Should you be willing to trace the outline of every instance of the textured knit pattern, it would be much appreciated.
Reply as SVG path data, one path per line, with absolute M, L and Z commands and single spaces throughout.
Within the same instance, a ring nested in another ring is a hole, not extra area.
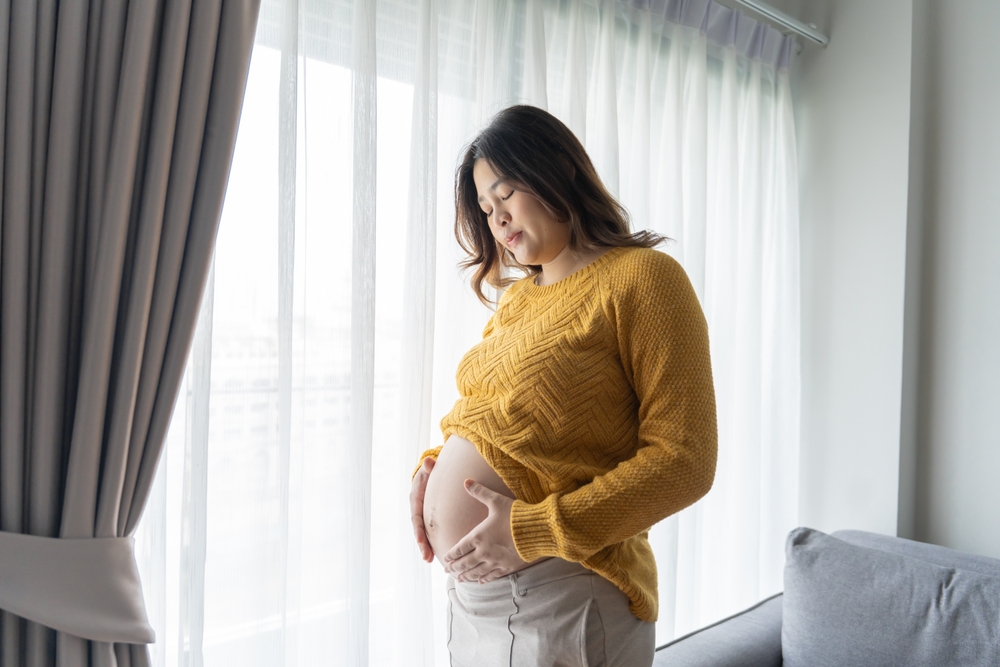
M 538 287 L 529 276 L 507 288 L 479 343 L 463 357 L 456 374 L 460 398 L 440 424 L 445 438 L 453 434 L 470 440 L 515 494 L 510 526 L 518 553 L 527 562 L 549 555 L 580 563 L 616 584 L 630 599 L 632 612 L 642 620 L 655 621 L 658 607 L 656 567 L 646 533 L 652 525 L 694 503 L 711 488 L 717 455 L 716 413 L 706 320 L 687 276 L 677 262 L 660 251 L 637 248 L 615 248 L 556 284 Z M 436 457 L 440 447 L 423 454 Z

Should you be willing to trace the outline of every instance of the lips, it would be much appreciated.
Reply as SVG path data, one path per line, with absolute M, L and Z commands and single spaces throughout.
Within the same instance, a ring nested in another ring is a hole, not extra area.
M 513 234 L 509 236 L 505 236 L 505 245 L 512 246 L 517 244 L 522 236 L 522 232 L 518 232 Z

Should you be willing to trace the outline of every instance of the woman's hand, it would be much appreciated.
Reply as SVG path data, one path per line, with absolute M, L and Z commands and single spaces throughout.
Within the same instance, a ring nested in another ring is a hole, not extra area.
M 455 576 L 458 581 L 475 581 L 487 583 L 521 568 L 527 564 L 519 555 L 515 547 L 510 527 L 510 517 L 513 500 L 488 488 L 473 480 L 465 480 L 465 488 L 468 493 L 488 508 L 488 516 L 452 548 L 443 558 L 445 571 Z
M 424 495 L 428 479 L 436 461 L 431 457 L 427 457 L 422 460 L 421 466 L 413 478 L 412 483 L 410 497 L 411 518 L 415 537 L 423 559 L 427 562 L 433 562 L 434 554 L 425 531 L 423 513 Z

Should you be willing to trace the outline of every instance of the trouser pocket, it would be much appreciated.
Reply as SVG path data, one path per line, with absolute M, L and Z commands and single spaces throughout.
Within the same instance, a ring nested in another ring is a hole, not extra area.
M 605 634 L 605 629 L 598 602 L 592 597 L 588 602 L 585 610 L 580 639 L 581 660 L 583 667 L 606 667 L 607 663 L 605 652 L 606 639 Z
M 449 653 L 451 667 L 474 667 L 477 647 L 479 639 L 478 632 L 468 617 L 468 614 L 458 597 L 454 587 L 449 585 L 448 590 L 447 620 L 448 634 L 447 649 Z
M 515 598 L 519 611 L 511 620 L 510 628 L 513 638 L 511 667 L 603 667 L 603 630 L 602 623 L 593 595 L 593 590 L 590 580 L 593 575 L 584 573 L 528 588 L 521 596 Z
M 594 590 L 593 615 L 599 617 L 600 630 L 591 620 L 591 636 L 588 640 L 588 655 L 591 661 L 587 663 L 588 667 L 649 667 L 653 661 L 655 646 L 655 624 L 638 619 L 630 610 L 628 597 L 609 581 L 595 575 L 592 583 Z M 595 643 L 599 633 L 601 644 L 598 648 Z
M 517 607 L 511 598 L 510 587 L 506 587 L 508 595 L 495 595 L 475 584 L 456 584 L 451 583 L 448 588 L 449 602 L 449 638 L 448 647 L 452 667 L 510 667 L 512 635 L 509 627 L 510 619 L 517 613 Z

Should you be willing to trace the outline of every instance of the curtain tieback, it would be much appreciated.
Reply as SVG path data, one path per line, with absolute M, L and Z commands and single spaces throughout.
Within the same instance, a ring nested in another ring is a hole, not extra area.
M 134 541 L 133 537 L 72 539 L 42 537 L 0 531 L 0 608 L 16 615 L 66 633 L 94 641 L 145 644 L 154 642 L 155 634 L 147 619 L 139 576 L 134 556 Z

